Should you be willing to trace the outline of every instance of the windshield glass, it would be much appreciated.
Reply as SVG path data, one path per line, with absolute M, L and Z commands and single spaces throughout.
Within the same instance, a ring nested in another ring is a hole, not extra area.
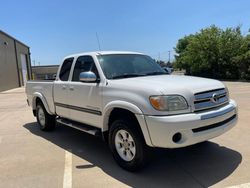
M 165 70 L 164 70 L 151 58 L 149 56 L 137 54 L 111 54 L 107 55 L 99 55 L 97 56 L 100 64 L 105 75 L 107 79 L 116 79 L 133 77 L 144 76 L 154 75 L 167 74 Z

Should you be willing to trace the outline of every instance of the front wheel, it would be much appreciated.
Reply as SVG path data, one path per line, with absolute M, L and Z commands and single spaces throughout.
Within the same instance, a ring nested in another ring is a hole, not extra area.
M 48 113 L 43 105 L 44 104 L 38 103 L 36 109 L 36 115 L 37 121 L 41 130 L 45 131 L 49 131 L 54 130 L 55 126 L 55 116 L 48 114 Z
M 146 145 L 142 135 L 136 128 L 137 124 L 135 122 L 121 119 L 122 120 L 117 120 L 112 123 L 109 135 L 109 145 L 112 152 L 114 158 L 118 164 L 119 165 L 123 168 L 129 171 L 136 171 L 140 169 L 145 165 L 146 161 Z

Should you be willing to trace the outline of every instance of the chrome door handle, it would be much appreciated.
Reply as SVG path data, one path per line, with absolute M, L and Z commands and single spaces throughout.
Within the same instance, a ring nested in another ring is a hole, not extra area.
M 69 89 L 72 91 L 74 90 L 74 87 L 71 86 Z
M 64 86 L 63 84 L 62 89 L 65 90 L 66 88 L 65 84 Z

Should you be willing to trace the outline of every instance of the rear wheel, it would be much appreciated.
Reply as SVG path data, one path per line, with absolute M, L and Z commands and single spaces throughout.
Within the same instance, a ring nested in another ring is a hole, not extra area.
M 48 113 L 44 107 L 43 104 L 39 103 L 38 102 L 36 109 L 36 115 L 37 121 L 41 130 L 45 131 L 49 131 L 54 130 L 55 126 L 55 116 L 53 115 L 48 114 Z
M 114 158 L 118 164 L 119 165 L 123 168 L 129 171 L 136 171 L 140 169 L 145 165 L 146 161 L 146 149 L 147 147 L 143 138 L 143 137 L 136 127 L 137 126 L 136 122 L 130 120 L 126 120 L 121 119 L 114 121 L 111 126 L 109 134 L 109 145 L 112 152 Z

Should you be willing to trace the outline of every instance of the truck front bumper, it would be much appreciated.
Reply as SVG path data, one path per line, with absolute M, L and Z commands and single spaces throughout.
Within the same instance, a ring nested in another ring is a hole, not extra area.
M 211 139 L 220 135 L 224 133 L 236 125 L 237 119 L 237 105 L 232 99 L 228 104 L 218 109 L 212 110 L 206 112 L 185 114 L 180 115 L 162 116 L 145 116 L 145 118 L 151 140 L 153 147 L 172 148 L 176 148 L 183 147 L 205 141 Z

